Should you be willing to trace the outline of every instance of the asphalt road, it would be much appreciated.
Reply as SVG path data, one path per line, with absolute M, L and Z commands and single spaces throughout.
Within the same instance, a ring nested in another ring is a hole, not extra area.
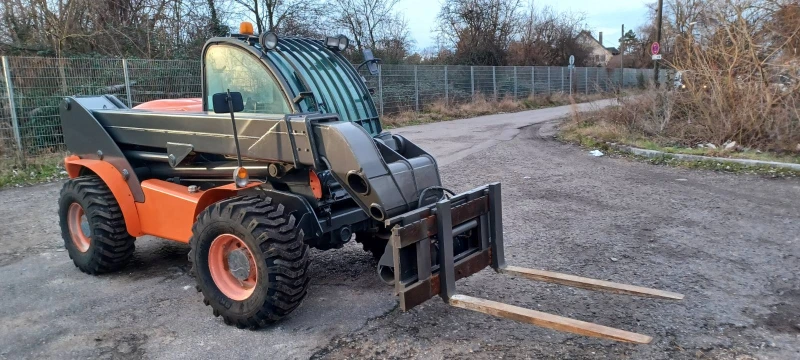
M 630 345 L 560 333 L 447 306 L 436 298 L 405 314 L 397 309 L 397 300 L 375 274 L 375 262 L 354 243 L 343 249 L 313 253 L 309 298 L 293 315 L 273 327 L 256 331 L 228 328 L 203 305 L 188 274 L 187 246 L 151 238 L 139 238 L 134 262 L 121 273 L 92 277 L 77 271 L 64 251 L 57 224 L 56 201 L 61 182 L 0 192 L 0 358 L 258 358 L 281 359 L 331 358 L 621 358 L 644 359 L 691 358 L 747 359 L 752 358 L 797 359 L 800 351 L 800 181 L 660 167 L 621 159 L 589 156 L 586 150 L 552 141 L 553 120 L 570 113 L 570 106 L 402 128 L 399 132 L 433 153 L 439 160 L 445 185 L 461 191 L 493 181 L 503 182 L 504 221 L 507 261 L 512 264 L 666 289 L 687 294 L 683 302 L 670 302 L 598 293 L 506 277 L 486 270 L 457 283 L 458 292 L 647 334 L 656 338 L 651 345 Z

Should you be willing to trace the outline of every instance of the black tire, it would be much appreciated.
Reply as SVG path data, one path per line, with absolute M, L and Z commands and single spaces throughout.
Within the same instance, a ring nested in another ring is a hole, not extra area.
M 122 212 L 118 203 L 109 188 L 98 176 L 91 175 L 75 178 L 67 181 L 60 192 L 59 207 L 60 226 L 64 243 L 70 257 L 78 268 L 85 273 L 94 275 L 120 270 L 130 261 L 135 249 L 135 237 L 128 234 Z M 73 235 L 79 236 L 71 231 L 69 221 L 70 209 L 74 206 L 79 206 L 85 217 L 90 234 L 85 236 L 89 238 L 88 247 L 79 248 L 78 241 L 73 240 Z
M 303 241 L 303 232 L 296 227 L 296 217 L 292 214 L 285 214 L 283 204 L 273 204 L 270 198 L 265 199 L 249 196 L 237 196 L 211 205 L 201 213 L 193 227 L 193 235 L 190 241 L 189 260 L 192 264 L 192 270 L 197 282 L 197 290 L 203 294 L 203 303 L 212 307 L 214 316 L 222 316 L 226 324 L 244 328 L 256 329 L 278 321 L 299 307 L 306 296 L 309 283 L 308 268 L 310 263 L 308 246 Z M 233 234 L 250 249 L 257 270 L 256 281 L 251 295 L 241 301 L 232 299 L 224 294 L 215 283 L 209 267 L 209 252 L 212 243 L 219 235 Z
M 369 252 L 376 261 L 380 259 L 384 253 L 389 240 L 390 234 L 386 233 L 373 233 L 363 232 L 361 233 L 356 233 L 356 242 L 361 243 L 364 251 Z

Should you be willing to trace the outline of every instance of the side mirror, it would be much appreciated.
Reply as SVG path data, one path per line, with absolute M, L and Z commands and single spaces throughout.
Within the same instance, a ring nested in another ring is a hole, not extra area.
M 221 93 L 217 93 L 212 96 L 212 101 L 213 109 L 215 113 L 223 113 L 240 112 L 244 110 L 244 104 L 242 94 L 239 92 L 230 92 L 228 93 L 225 92 Z M 228 97 L 230 94 L 230 104 Z
M 366 64 L 369 71 L 371 75 L 378 75 L 379 72 L 377 64 L 382 60 L 375 58 L 371 50 L 367 48 L 363 48 L 362 53 L 364 58 L 364 62 L 358 68 Z

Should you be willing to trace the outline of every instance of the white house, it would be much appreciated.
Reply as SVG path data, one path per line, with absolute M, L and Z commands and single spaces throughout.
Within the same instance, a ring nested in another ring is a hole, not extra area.
M 599 31 L 599 40 L 594 38 L 589 31 L 582 31 L 578 36 L 578 41 L 589 49 L 589 53 L 588 66 L 596 66 L 605 67 L 614 55 L 616 55 L 620 52 L 614 48 L 608 48 L 603 46 L 603 33 Z

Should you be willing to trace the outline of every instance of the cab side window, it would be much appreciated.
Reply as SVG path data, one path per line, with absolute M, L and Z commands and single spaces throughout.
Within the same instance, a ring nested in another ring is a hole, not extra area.
M 250 113 L 277 114 L 286 114 L 291 112 L 291 108 L 282 93 L 279 86 L 261 61 L 245 50 L 236 47 L 223 45 L 212 45 L 205 53 L 205 75 L 208 110 L 213 112 L 213 105 L 211 99 L 213 94 L 229 90 L 233 92 L 241 92 L 245 103 L 245 108 L 243 112 Z

